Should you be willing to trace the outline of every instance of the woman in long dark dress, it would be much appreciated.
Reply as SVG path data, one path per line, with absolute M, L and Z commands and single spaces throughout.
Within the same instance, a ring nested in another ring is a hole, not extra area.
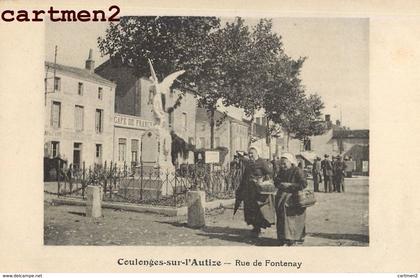
M 307 185 L 306 180 L 302 171 L 300 168 L 296 167 L 296 160 L 293 154 L 287 153 L 282 155 L 280 162 L 280 170 L 275 179 L 275 185 L 278 189 L 275 202 L 277 222 L 277 235 L 280 245 L 295 245 L 303 242 L 305 235 L 305 227 L 306 209 L 296 205 L 297 201 L 297 191 L 304 189 Z
M 267 161 L 260 158 L 256 149 L 254 148 L 250 148 L 249 153 L 250 159 L 246 163 L 243 179 L 237 191 L 237 198 L 243 199 L 244 205 L 244 214 L 246 223 L 253 226 L 252 232 L 254 236 L 258 236 L 261 232 L 261 228 L 266 228 L 271 226 L 268 220 L 263 217 L 258 201 L 261 197 L 257 184 L 263 180 L 268 179 L 272 172 Z

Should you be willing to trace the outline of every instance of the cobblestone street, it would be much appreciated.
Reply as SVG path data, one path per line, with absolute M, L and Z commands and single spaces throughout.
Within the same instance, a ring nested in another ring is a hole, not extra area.
M 186 226 L 186 217 L 170 217 L 156 214 L 104 209 L 102 218 L 92 219 L 84 217 L 85 208 L 76 206 L 53 206 L 45 203 L 44 240 L 45 245 L 185 245 L 194 246 L 198 245 L 207 246 L 241 245 L 250 246 L 276 246 L 276 235 L 275 226 L 264 231 L 259 238 L 255 239 L 251 237 L 249 232 L 250 228 L 244 223 L 242 209 L 233 217 L 233 208 L 219 209 L 209 212 L 206 216 L 206 227 L 201 229 L 191 229 Z M 317 193 L 317 204 L 307 210 L 307 216 L 306 227 L 307 235 L 304 246 L 367 246 L 369 241 L 368 230 L 368 177 L 346 179 L 346 193 Z

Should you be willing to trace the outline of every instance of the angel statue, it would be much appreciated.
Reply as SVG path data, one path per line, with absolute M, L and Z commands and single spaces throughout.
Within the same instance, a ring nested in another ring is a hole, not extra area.
M 155 90 L 153 98 L 153 112 L 158 121 L 157 125 L 162 128 L 164 128 L 166 119 L 165 114 L 166 112 L 163 106 L 162 101 L 162 95 L 166 95 L 170 93 L 170 88 L 177 77 L 185 73 L 185 70 L 181 70 L 173 73 L 164 78 L 162 82 L 159 83 L 157 77 L 150 59 L 148 59 L 149 64 L 152 76 L 151 77 L 154 84 Z

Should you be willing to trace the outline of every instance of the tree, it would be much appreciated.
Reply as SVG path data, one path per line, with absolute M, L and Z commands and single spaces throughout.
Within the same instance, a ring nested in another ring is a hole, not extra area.
M 280 36 L 272 31 L 272 24 L 271 20 L 261 19 L 257 25 L 249 27 L 245 24 L 244 20 L 240 18 L 236 18 L 234 22 L 229 24 L 225 27 L 225 41 L 228 42 L 226 51 L 230 54 L 226 64 L 227 74 L 225 77 L 229 86 L 224 96 L 223 104 L 226 106 L 235 106 L 243 109 L 246 116 L 251 118 L 250 122 L 249 137 L 250 139 L 249 144 L 251 144 L 253 123 L 255 112 L 263 108 L 265 95 L 269 89 L 272 76 L 270 70 L 278 59 L 279 55 L 285 55 L 283 50 Z
M 198 105 L 206 109 L 210 115 L 210 123 L 212 131 L 212 148 L 214 139 L 214 113 L 217 107 L 218 100 L 223 97 L 224 90 L 219 89 L 225 85 L 224 72 L 221 66 L 225 57 L 221 43 L 224 39 L 224 34 L 220 29 L 220 19 L 213 17 L 123 17 L 118 24 L 110 24 L 104 38 L 98 38 L 98 44 L 102 54 L 111 56 L 133 65 L 138 76 L 149 76 L 150 72 L 147 59 L 151 59 L 160 80 L 165 76 L 177 70 L 183 69 L 187 71 L 174 86 L 184 91 L 194 92 L 198 99 Z
M 253 124 L 254 113 L 262 108 L 266 110 L 267 118 L 286 129 L 298 139 L 309 135 L 315 128 L 313 122 L 316 116 L 301 116 L 308 111 L 315 111 L 318 103 L 316 98 L 305 100 L 304 89 L 299 78 L 299 73 L 305 58 L 294 60 L 285 54 L 280 36 L 273 32 L 271 20 L 261 19 L 256 26 L 249 26 L 239 17 L 221 27 L 219 18 L 211 17 L 123 17 L 118 24 L 111 23 L 107 30 L 104 38 L 98 38 L 98 44 L 102 54 L 116 58 L 133 65 L 138 76 L 150 76 L 147 59 L 151 59 L 160 80 L 165 76 L 182 68 L 187 71 L 174 86 L 182 90 L 193 92 L 197 98 L 199 107 L 205 108 L 210 118 L 211 148 L 214 147 L 215 112 L 220 98 L 224 105 L 242 108 L 247 116 L 251 117 L 251 129 Z M 304 119 L 312 124 L 300 123 Z M 222 123 L 223 117 L 218 124 Z
M 220 19 L 213 17 L 121 17 L 119 24 L 110 23 L 104 38 L 98 37 L 98 44 L 102 55 L 108 55 L 113 58 L 117 58 L 125 62 L 133 65 L 136 73 L 139 77 L 151 75 L 147 59 L 152 61 L 159 80 L 173 72 L 182 69 L 186 70 L 185 74 L 173 86 L 180 89 L 184 94 L 186 90 L 193 92 L 198 98 L 199 105 L 204 108 L 213 107 L 219 97 L 216 89 L 219 83 L 217 69 L 214 65 L 215 61 L 211 58 L 215 56 L 213 33 L 220 27 Z M 180 104 L 180 98 L 175 103 Z

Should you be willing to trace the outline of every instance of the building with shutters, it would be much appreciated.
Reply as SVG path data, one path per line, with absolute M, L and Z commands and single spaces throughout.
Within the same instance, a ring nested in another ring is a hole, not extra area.
M 49 62 L 45 62 L 45 103 L 44 156 L 49 158 L 60 157 L 76 167 L 81 167 L 83 162 L 88 166 L 108 160 L 112 160 L 113 156 L 114 112 L 115 84 L 94 73 L 94 63 L 91 50 L 85 64 L 85 68 L 77 68 Z

